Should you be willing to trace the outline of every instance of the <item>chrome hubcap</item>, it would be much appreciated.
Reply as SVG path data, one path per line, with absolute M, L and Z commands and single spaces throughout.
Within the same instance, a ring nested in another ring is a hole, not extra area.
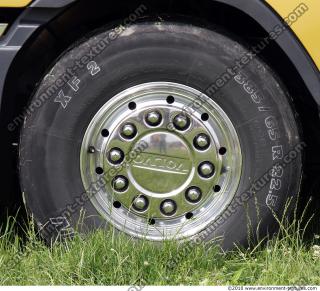
M 101 108 L 91 122 L 85 134 L 81 151 L 81 175 L 85 189 L 103 178 L 103 183 L 91 200 L 93 204 L 102 216 L 117 228 L 131 235 L 152 240 L 161 240 L 165 238 L 184 238 L 192 236 L 204 229 L 210 223 L 225 209 L 234 196 L 240 180 L 242 159 L 240 144 L 235 130 L 230 120 L 221 108 L 210 99 L 194 89 L 180 84 L 159 82 L 143 84 L 126 90 L 113 98 Z M 190 108 L 200 95 L 206 102 L 199 108 Z M 210 117 L 204 119 L 203 113 Z M 215 191 L 219 186 L 220 192 Z M 103 134 L 107 130 L 108 135 Z

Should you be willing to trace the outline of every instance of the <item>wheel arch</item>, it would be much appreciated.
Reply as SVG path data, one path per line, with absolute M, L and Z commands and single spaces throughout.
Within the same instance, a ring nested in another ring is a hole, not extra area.
M 186 3 L 180 0 L 176 0 L 176 5 L 168 3 L 172 1 L 150 1 L 146 0 L 141 2 L 124 0 L 113 3 L 114 17 L 110 13 L 105 15 L 98 13 L 100 6 L 96 0 L 90 1 L 89 6 L 87 0 L 36 0 L 30 5 L 13 26 L 11 36 L 11 43 L 2 43 L 3 51 L 0 50 L 0 54 L 5 54 L 4 50 L 13 46 L 21 48 L 12 57 L 5 55 L 8 61 L 12 60 L 8 67 L 8 73 L 5 78 L 5 82 L 0 90 L 4 89 L 17 67 L 21 65 L 21 57 L 30 54 L 30 43 L 35 40 L 54 38 L 58 35 L 74 33 L 76 27 L 81 29 L 82 22 L 92 21 L 92 28 L 104 23 L 102 19 L 106 21 L 112 21 L 125 16 L 139 2 L 150 8 L 148 12 L 152 15 L 168 14 L 172 13 L 185 15 L 198 18 L 202 17 L 210 23 L 226 26 L 228 30 L 242 38 L 250 45 L 254 43 L 254 39 L 265 37 L 274 27 L 283 23 L 281 17 L 265 2 L 254 0 L 204 0 L 198 1 L 190 0 Z M 262 56 L 268 59 L 269 63 L 281 72 L 281 67 L 274 64 L 280 61 L 281 64 L 285 64 L 291 78 L 295 78 L 306 89 L 316 103 L 320 106 L 320 72 L 306 50 L 291 30 L 287 29 L 275 41 L 272 58 L 267 52 L 262 52 Z M 201 7 L 209 8 L 209 12 L 213 12 L 212 16 L 199 13 Z M 56 14 L 61 13 L 59 17 L 54 19 L 53 13 L 43 12 L 46 10 L 59 10 Z M 17 29 L 18 25 L 28 21 L 28 29 Z M 274 52 L 282 56 L 274 60 Z M 222 17 L 228 20 L 221 20 L 220 12 L 226 13 Z M 198 11 L 191 11 L 194 6 L 198 6 Z M 72 4 L 74 8 L 68 9 L 63 9 Z M 98 21 L 91 16 L 97 14 Z M 68 17 L 75 19 L 68 22 Z M 66 43 L 62 45 L 67 47 L 70 43 Z M 2 98 L 7 96 L 3 91 Z M 69 37 L 69 39 L 76 39 L 76 37 Z M 85 34 L 86 28 L 81 33 Z M 231 18 L 232 22 L 228 24 Z M 77 37 L 81 36 L 80 32 Z

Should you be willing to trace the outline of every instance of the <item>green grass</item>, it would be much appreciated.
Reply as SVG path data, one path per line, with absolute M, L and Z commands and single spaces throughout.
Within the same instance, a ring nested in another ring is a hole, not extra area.
M 13 236 L 11 230 L 6 230 L 0 239 L 0 285 L 144 285 L 270 285 L 320 285 L 320 246 L 319 236 L 314 236 L 313 240 L 306 243 L 304 239 L 304 230 L 298 221 L 280 230 L 279 235 L 272 240 L 253 249 L 244 251 L 238 249 L 227 254 L 220 253 L 217 248 L 202 246 L 195 247 L 191 252 L 184 252 L 183 246 L 170 242 L 159 245 L 155 245 L 145 241 L 138 242 L 121 235 L 115 236 L 112 231 L 108 233 L 100 231 L 85 238 L 77 237 L 74 240 L 48 247 L 37 238 L 31 226 L 27 234 L 27 242 L 22 243 L 18 236 Z M 170 268 L 171 258 L 179 258 L 174 268 Z

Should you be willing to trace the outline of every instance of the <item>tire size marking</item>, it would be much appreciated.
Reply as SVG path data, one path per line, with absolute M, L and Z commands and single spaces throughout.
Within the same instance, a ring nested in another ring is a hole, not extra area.
M 250 80 L 248 78 L 243 72 L 239 72 L 239 74 L 234 77 L 234 79 L 240 86 L 241 84 L 245 92 L 249 94 L 252 100 L 255 104 L 261 104 L 264 98 L 259 89 L 257 89 L 256 85 Z
M 271 171 L 271 178 L 269 190 L 266 200 L 266 205 L 269 207 L 275 207 L 277 203 L 279 196 L 279 191 L 281 190 L 282 186 L 282 178 L 284 173 L 284 169 L 280 164 L 276 164 Z M 279 161 L 279 162 L 284 158 L 283 147 L 282 145 L 272 146 L 272 155 L 273 161 Z M 273 128 L 278 123 L 274 123 L 274 119 L 273 118 L 269 119 L 267 117 L 266 122 L 266 124 L 267 128 L 271 128 L 271 124 Z M 271 135 L 270 137 L 272 141 L 271 136 L 273 137 L 273 131 Z M 270 129 L 268 132 L 270 136 Z
M 281 188 L 281 181 L 280 179 L 272 178 L 271 181 L 270 186 L 270 190 L 274 190 L 279 191 Z
M 253 81 L 248 78 L 243 72 L 239 72 L 234 78 L 234 79 L 243 89 L 250 97 L 253 103 L 257 104 L 257 110 L 262 113 L 265 112 L 272 112 L 272 108 L 263 104 L 264 97 L 262 92 L 258 88 Z M 265 118 L 265 124 L 269 138 L 274 145 L 272 148 L 272 160 L 277 163 L 281 161 L 284 157 L 283 150 L 283 146 L 278 144 L 281 138 L 281 134 L 279 125 L 277 120 L 275 116 L 271 115 Z M 275 207 L 277 203 L 282 186 L 282 178 L 284 174 L 284 169 L 280 164 L 275 164 L 270 172 L 271 179 L 268 193 L 266 199 L 266 205 L 270 207 Z
M 271 171 L 271 177 L 273 177 L 271 180 L 270 186 L 270 190 L 267 196 L 266 201 L 266 205 L 270 207 L 275 207 L 279 196 L 277 195 L 273 195 L 274 191 L 278 191 L 281 190 L 282 185 L 282 181 L 281 178 L 283 177 L 284 171 L 283 167 L 280 165 L 275 165 Z
M 273 141 L 279 140 L 281 137 L 280 130 L 278 124 L 278 122 L 274 116 L 270 116 L 265 119 L 265 122 L 267 129 L 268 127 L 268 132 L 269 138 Z
M 92 77 L 93 76 L 94 76 L 98 74 L 101 70 L 101 69 L 95 61 L 92 61 L 87 64 L 87 68 L 89 71 Z
M 282 160 L 284 156 L 283 152 L 283 148 L 282 145 L 278 145 L 280 146 L 273 146 L 272 149 L 272 155 L 273 161 L 278 160 Z

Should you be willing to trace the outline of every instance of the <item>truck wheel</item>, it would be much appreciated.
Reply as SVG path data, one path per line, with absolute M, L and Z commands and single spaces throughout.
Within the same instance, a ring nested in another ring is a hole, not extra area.
M 207 29 L 180 23 L 142 23 L 122 29 L 99 30 L 65 52 L 42 80 L 31 102 L 34 111 L 26 119 L 21 133 L 20 156 L 20 175 L 25 201 L 45 238 L 49 240 L 110 226 L 133 237 L 157 241 L 165 239 L 198 239 L 209 241 L 220 238 L 223 249 L 230 249 L 236 244 L 245 245 L 265 237 L 276 229 L 275 215 L 282 215 L 287 200 L 296 197 L 299 191 L 302 173 L 302 155 L 303 147 L 288 93 L 275 74 L 258 56 L 253 56 L 241 45 L 221 30 Z

